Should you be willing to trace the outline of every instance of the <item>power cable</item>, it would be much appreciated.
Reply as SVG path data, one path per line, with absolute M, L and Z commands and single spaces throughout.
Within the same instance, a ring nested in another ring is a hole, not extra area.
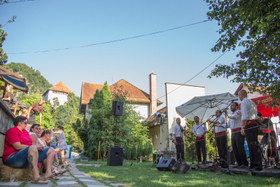
M 164 97 L 169 94 L 173 92 L 181 87 L 185 84 L 186 84 L 192 80 L 204 71 L 218 60 L 224 55 L 227 51 L 223 53 L 217 58 L 207 66 L 191 78 L 181 85 L 173 90 L 156 99 L 157 100 Z
M 97 43 L 85 45 L 80 46 L 76 47 L 61 48 L 57 49 L 45 50 L 40 51 L 26 52 L 8 53 L 6 54 L 23 54 L 38 53 L 49 52 L 65 50 L 74 49 L 79 48 L 88 47 L 113 43 L 124 41 L 134 39 L 148 36 L 162 33 L 175 30 L 180 29 L 191 26 L 207 22 L 212 20 L 204 20 L 202 21 L 201 21 L 185 25 L 172 28 L 164 30 L 154 32 L 145 34 L 138 35 L 130 37 L 119 39 L 108 41 Z

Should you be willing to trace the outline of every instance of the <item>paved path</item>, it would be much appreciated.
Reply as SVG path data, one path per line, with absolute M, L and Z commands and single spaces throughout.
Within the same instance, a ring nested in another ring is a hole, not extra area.
M 112 186 L 122 186 L 122 184 L 120 183 L 114 183 L 110 181 L 104 181 L 104 183 L 99 182 L 84 173 L 79 171 L 76 167 L 73 160 L 71 159 L 67 159 L 67 162 L 73 167 L 69 167 L 69 172 L 67 172 L 62 176 L 58 176 L 59 180 L 56 180 L 53 184 L 50 180 L 49 183 L 44 185 L 40 184 L 32 184 L 31 181 L 24 185 L 24 181 L 18 182 L 12 182 L 14 183 L 8 182 L 0 182 L 0 186 L 15 187 L 17 187 L 21 185 L 21 184 L 25 186 L 25 187 L 55 187 L 59 186 L 64 187 L 62 186 L 69 187 L 86 187 L 84 186 L 91 187 L 104 187 L 108 186 L 105 184 L 108 184 Z M 90 166 L 89 164 L 85 164 L 85 165 Z M 81 165 L 83 164 L 79 164 L 77 165 Z

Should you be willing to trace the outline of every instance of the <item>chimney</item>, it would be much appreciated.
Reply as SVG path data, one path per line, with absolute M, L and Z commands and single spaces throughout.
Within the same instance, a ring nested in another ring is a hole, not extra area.
M 150 101 L 151 99 L 150 106 L 150 115 L 151 115 L 157 111 L 157 96 L 156 81 L 156 74 L 152 73 L 149 76 L 150 93 Z

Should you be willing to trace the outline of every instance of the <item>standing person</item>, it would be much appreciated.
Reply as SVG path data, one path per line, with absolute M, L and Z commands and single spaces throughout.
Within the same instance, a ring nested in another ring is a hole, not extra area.
M 11 105 L 12 105 L 12 101 L 13 87 L 12 85 L 7 85 L 9 86 L 6 86 L 7 93 L 5 93 L 3 98 L 2 99 L 6 104 L 9 109 L 10 109 Z
M 242 122 L 241 121 L 241 113 L 239 109 L 238 111 L 238 103 L 234 102 L 233 102 L 230 107 L 230 108 L 232 112 L 233 113 L 228 115 L 229 120 L 227 124 L 224 124 L 224 127 L 228 128 L 229 126 L 231 130 L 231 142 L 233 150 L 237 163 L 238 164 L 232 167 L 234 168 L 246 168 L 248 167 L 248 163 L 246 154 L 244 146 L 244 138 L 245 138 L 241 133 Z M 225 113 L 227 116 L 227 112 L 225 109 Z
M 218 110 L 215 112 L 216 118 L 215 120 L 207 120 L 209 121 L 213 123 L 214 123 L 215 128 L 212 131 L 212 133 L 215 132 L 215 138 L 217 146 L 220 159 L 225 159 L 223 160 L 227 161 L 227 139 L 226 128 L 221 125 L 224 124 L 225 124 L 225 118 L 221 116 L 222 114 L 223 113 L 219 110 Z
M 208 131 L 206 125 L 202 123 L 199 122 L 199 117 L 195 115 L 194 120 L 196 124 L 192 127 L 191 135 L 195 134 L 196 138 L 195 147 L 196 145 L 196 150 L 198 161 L 199 162 L 201 162 L 201 152 L 202 150 L 203 158 L 203 163 L 206 163 L 206 148 L 205 135 Z
M 248 144 L 250 160 L 250 169 L 255 170 L 262 170 L 262 160 L 259 142 L 258 141 L 258 125 L 256 120 L 257 118 L 257 107 L 255 103 L 249 99 L 247 97 L 247 92 L 244 90 L 240 90 L 238 94 L 239 98 L 242 102 L 241 103 L 241 118 L 242 122 L 241 133 L 242 135 L 246 135 L 246 139 Z
M 41 105 L 43 105 L 45 101 L 42 99 L 38 102 L 36 102 L 32 104 L 29 108 L 28 113 L 30 115 L 26 118 L 28 118 L 28 123 L 31 127 L 35 122 L 36 113 L 39 112 L 39 116 L 40 122 L 39 124 L 41 125 L 42 121 L 41 121 L 43 110 L 43 106 Z
M 51 140 L 50 141 L 50 147 L 54 147 L 52 148 L 56 149 L 57 139 L 57 137 L 52 133 L 50 133 Z M 53 130 L 52 128 L 51 130 Z
M 57 131 L 53 131 L 53 129 L 51 129 L 51 133 L 55 135 L 57 135 L 58 140 L 57 147 L 57 148 L 61 149 L 59 153 L 60 159 L 63 164 L 65 164 L 65 166 L 68 166 L 68 164 L 65 158 L 64 151 L 65 150 L 67 149 L 67 145 L 65 141 L 65 135 L 63 130 L 64 130 L 63 126 L 59 125 L 57 128 Z
M 180 158 L 184 159 L 184 148 L 183 135 L 186 133 L 185 128 L 186 130 L 186 126 L 184 126 L 184 129 L 181 125 L 181 121 L 180 118 L 177 118 L 176 120 L 176 124 L 173 128 L 173 132 L 174 144 L 176 145 L 177 161 Z
M 270 136 L 274 138 L 275 144 L 274 146 L 277 148 L 277 144 L 276 141 L 277 139 L 276 134 L 273 127 L 273 123 L 272 123 L 271 119 L 267 118 L 263 118 L 262 114 L 259 111 L 257 114 L 258 120 L 263 124 L 261 125 L 265 125 L 266 128 L 271 131 Z M 268 134 L 264 134 L 266 135 L 263 135 L 263 137 L 261 141 L 261 145 L 263 149 L 267 144 L 268 146 Z M 275 162 L 278 163 L 279 161 L 279 154 L 277 150 L 276 153 Z

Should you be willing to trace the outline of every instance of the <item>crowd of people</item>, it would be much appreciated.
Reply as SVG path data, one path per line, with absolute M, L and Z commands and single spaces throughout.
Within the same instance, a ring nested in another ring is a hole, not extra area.
M 233 151 L 237 163 L 238 164 L 232 167 L 243 169 L 258 170 L 258 171 L 263 169 L 264 147 L 269 144 L 268 135 L 264 135 L 260 145 L 258 139 L 259 127 L 259 123 L 266 126 L 267 129 L 271 131 L 271 137 L 276 139 L 276 135 L 273 129 L 272 122 L 268 119 L 262 118 L 262 114 L 258 112 L 256 104 L 247 97 L 247 93 L 245 90 L 241 90 L 238 94 L 239 98 L 241 101 L 241 110 L 238 110 L 239 104 L 235 102 L 231 102 L 230 109 L 232 113 L 228 114 L 226 109 L 215 111 L 216 120 L 207 120 L 214 128 L 210 133 L 215 133 L 216 147 L 217 145 L 220 161 L 227 161 L 227 154 L 228 150 L 227 139 L 227 128 L 231 128 L 231 143 Z M 206 163 L 206 151 L 205 134 L 209 131 L 205 123 L 200 123 L 198 115 L 194 119 L 195 124 L 192 128 L 191 135 L 195 134 L 196 138 L 195 144 L 198 162 L 201 162 L 201 151 L 203 156 L 203 163 Z M 175 119 L 177 123 L 173 129 L 174 142 L 176 145 L 177 159 L 182 158 L 184 159 L 184 154 L 179 154 L 184 152 L 184 147 L 182 139 L 185 130 L 180 124 L 180 118 Z M 245 137 L 248 145 L 250 162 L 249 164 L 244 146 L 244 141 Z M 279 156 L 278 151 L 276 151 L 275 162 L 279 163 Z M 227 123 L 224 117 L 222 117 L 222 113 L 225 113 L 229 120 Z M 222 164 L 221 167 L 228 167 L 228 164 Z M 275 144 L 274 147 L 278 147 Z
M 28 109 L 24 109 L 19 116 L 14 119 L 14 127 L 11 128 L 6 132 L 3 156 L 3 163 L 9 167 L 18 168 L 22 168 L 30 165 L 32 170 L 33 176 L 32 183 L 39 184 L 48 184 L 48 179 L 59 180 L 57 176 L 65 173 L 69 169 L 65 169 L 69 166 L 65 158 L 65 152 L 67 149 L 67 145 L 65 141 L 64 129 L 63 126 L 58 126 L 55 132 L 53 127 L 50 130 L 41 128 L 41 121 L 44 101 L 42 98 L 40 101 L 32 104 Z M 8 93 L 4 95 L 3 99 L 6 103 L 8 107 L 11 105 L 12 97 L 12 86 L 7 86 Z M 40 124 L 35 123 L 36 112 L 39 113 Z M 39 175 L 39 169 L 42 168 L 43 177 Z

